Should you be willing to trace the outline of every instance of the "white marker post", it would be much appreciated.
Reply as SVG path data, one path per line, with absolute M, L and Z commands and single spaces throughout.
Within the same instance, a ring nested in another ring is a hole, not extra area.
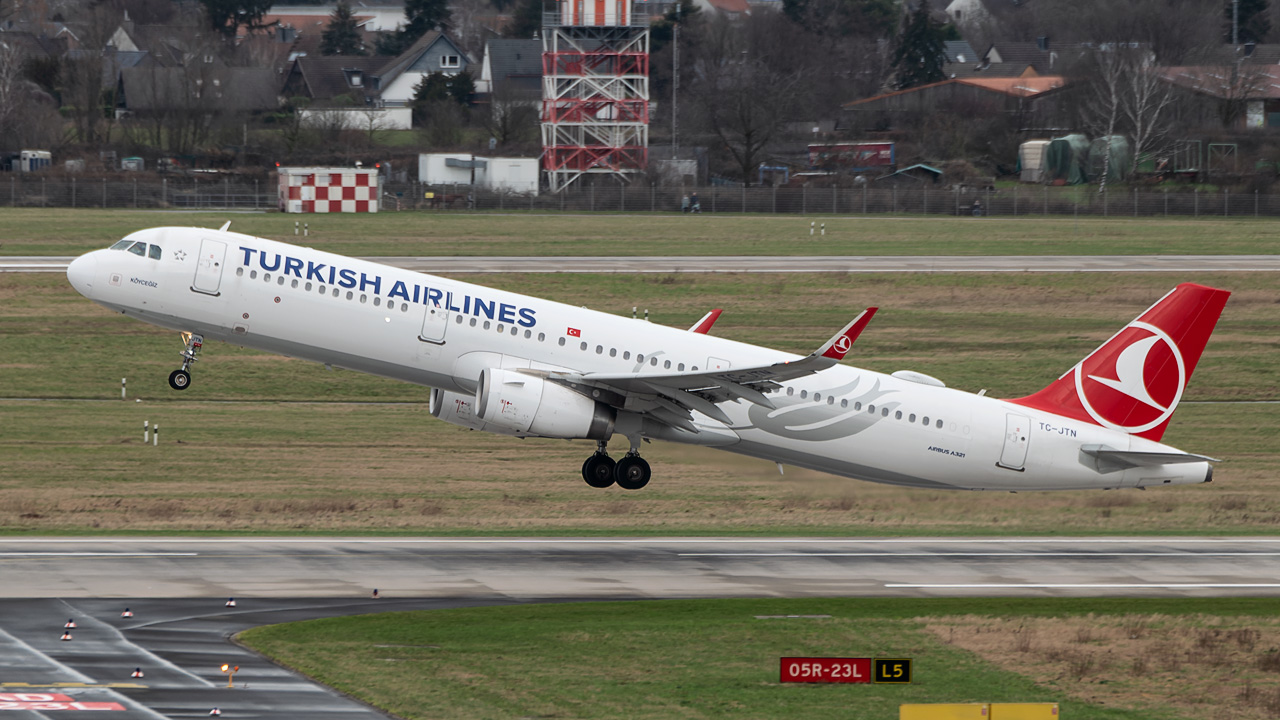
M 820 234 L 825 237 L 825 223 L 821 223 L 821 230 Z
M 299 228 L 300 224 L 299 221 L 295 221 L 295 236 L 299 236 Z
M 159 428 L 158 423 L 154 428 L 153 435 L 153 446 L 158 446 Z
M 309 223 L 304 223 L 303 226 L 303 236 L 305 237 L 309 236 Z
M 149 430 L 149 421 L 144 419 L 144 445 L 150 443 Z
M 122 378 L 121 385 L 121 391 L 122 401 L 126 399 L 126 378 Z
M 810 236 L 813 236 L 815 233 L 815 222 L 811 221 L 810 228 Z

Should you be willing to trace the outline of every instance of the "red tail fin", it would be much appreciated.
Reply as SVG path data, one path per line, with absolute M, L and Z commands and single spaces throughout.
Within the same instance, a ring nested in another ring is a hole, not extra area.
M 1206 345 L 1230 293 L 1196 284 L 1184 283 L 1177 287 L 1052 384 L 1037 393 L 1010 402 L 1126 432 L 1156 441 L 1160 440 Z

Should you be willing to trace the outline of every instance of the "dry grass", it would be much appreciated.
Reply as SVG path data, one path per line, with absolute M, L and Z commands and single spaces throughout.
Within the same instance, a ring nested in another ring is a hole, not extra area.
M 1276 717 L 1280 706 L 1280 624 L 1280 618 L 1142 615 L 1092 616 L 1057 618 L 1021 617 L 1014 622 L 987 617 L 969 616 L 922 619 L 927 629 L 941 639 L 968 650 L 1001 667 L 1027 676 L 1043 686 L 1054 688 L 1075 699 L 1115 707 L 1142 709 L 1160 703 L 1193 717 L 1202 716 L 1207 705 L 1213 707 L 1213 717 L 1228 720 L 1262 720 Z

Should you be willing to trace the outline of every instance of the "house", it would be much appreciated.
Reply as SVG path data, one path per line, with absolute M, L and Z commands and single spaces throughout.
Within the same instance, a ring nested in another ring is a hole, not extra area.
M 1060 53 L 1056 50 L 1050 50 L 1048 37 L 1042 37 L 1033 42 L 1013 42 L 1003 41 L 992 43 L 981 58 L 981 73 L 986 76 L 1015 77 L 1031 77 L 1061 72 Z
M 477 94 L 489 94 L 493 99 L 540 101 L 542 96 L 542 41 L 538 39 L 507 39 L 500 38 L 489 40 L 486 44 L 479 77 L 476 82 Z
M 1223 126 L 1234 128 L 1280 128 L 1280 66 L 1242 63 L 1216 66 L 1181 66 L 1161 68 L 1160 78 L 1196 102 L 1179 102 L 1173 104 L 1173 112 L 1179 121 L 1192 127 Z
M 877 186 L 884 186 L 899 185 L 916 187 L 937 184 L 943 175 L 943 171 L 923 163 L 919 163 L 873 179 Z
M 438 31 L 428 31 L 406 51 L 393 58 L 377 71 L 379 104 L 389 107 L 407 107 L 412 103 L 416 87 L 427 76 L 434 73 L 441 73 L 448 76 L 458 75 L 469 70 L 473 62 L 448 36 Z
M 935 113 L 955 113 L 969 117 L 988 116 L 999 113 L 1017 117 L 1019 126 L 1025 127 L 1049 125 L 1062 111 L 1054 100 L 1066 83 L 1062 76 L 1037 77 L 980 77 L 956 78 L 847 103 L 842 106 L 841 128 L 855 132 L 891 129 Z
M 199 63 L 181 67 L 164 67 L 156 65 L 128 67 L 120 70 L 121 105 L 134 115 L 144 116 L 179 111 L 198 111 L 209 114 L 252 113 L 274 110 L 278 107 L 276 72 L 269 68 L 234 67 L 213 63 Z

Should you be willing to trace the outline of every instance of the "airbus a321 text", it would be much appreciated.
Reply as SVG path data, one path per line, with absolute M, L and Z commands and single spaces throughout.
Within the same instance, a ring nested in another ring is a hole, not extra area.
M 909 371 L 882 374 L 839 363 L 875 313 L 868 307 L 806 357 L 711 336 L 717 310 L 686 331 L 232 232 L 168 227 L 143 230 L 72 261 L 67 276 L 77 291 L 98 304 L 148 323 L 182 332 L 187 344 L 169 382 L 176 391 L 189 387 L 191 366 L 205 342 L 211 339 L 429 386 L 431 415 L 458 426 L 511 436 L 594 440 L 597 448 L 582 465 L 582 477 L 593 487 L 641 488 L 650 481 L 650 465 L 638 453 L 645 438 L 707 446 L 862 480 L 926 488 L 1014 491 L 1136 487 L 1209 482 L 1213 460 L 1159 443 L 1230 293 L 1194 284 L 1181 284 L 1044 389 L 1027 397 L 1003 400 L 949 388 L 933 377 Z M 606 450 L 614 434 L 627 438 L 628 451 L 615 461 Z

